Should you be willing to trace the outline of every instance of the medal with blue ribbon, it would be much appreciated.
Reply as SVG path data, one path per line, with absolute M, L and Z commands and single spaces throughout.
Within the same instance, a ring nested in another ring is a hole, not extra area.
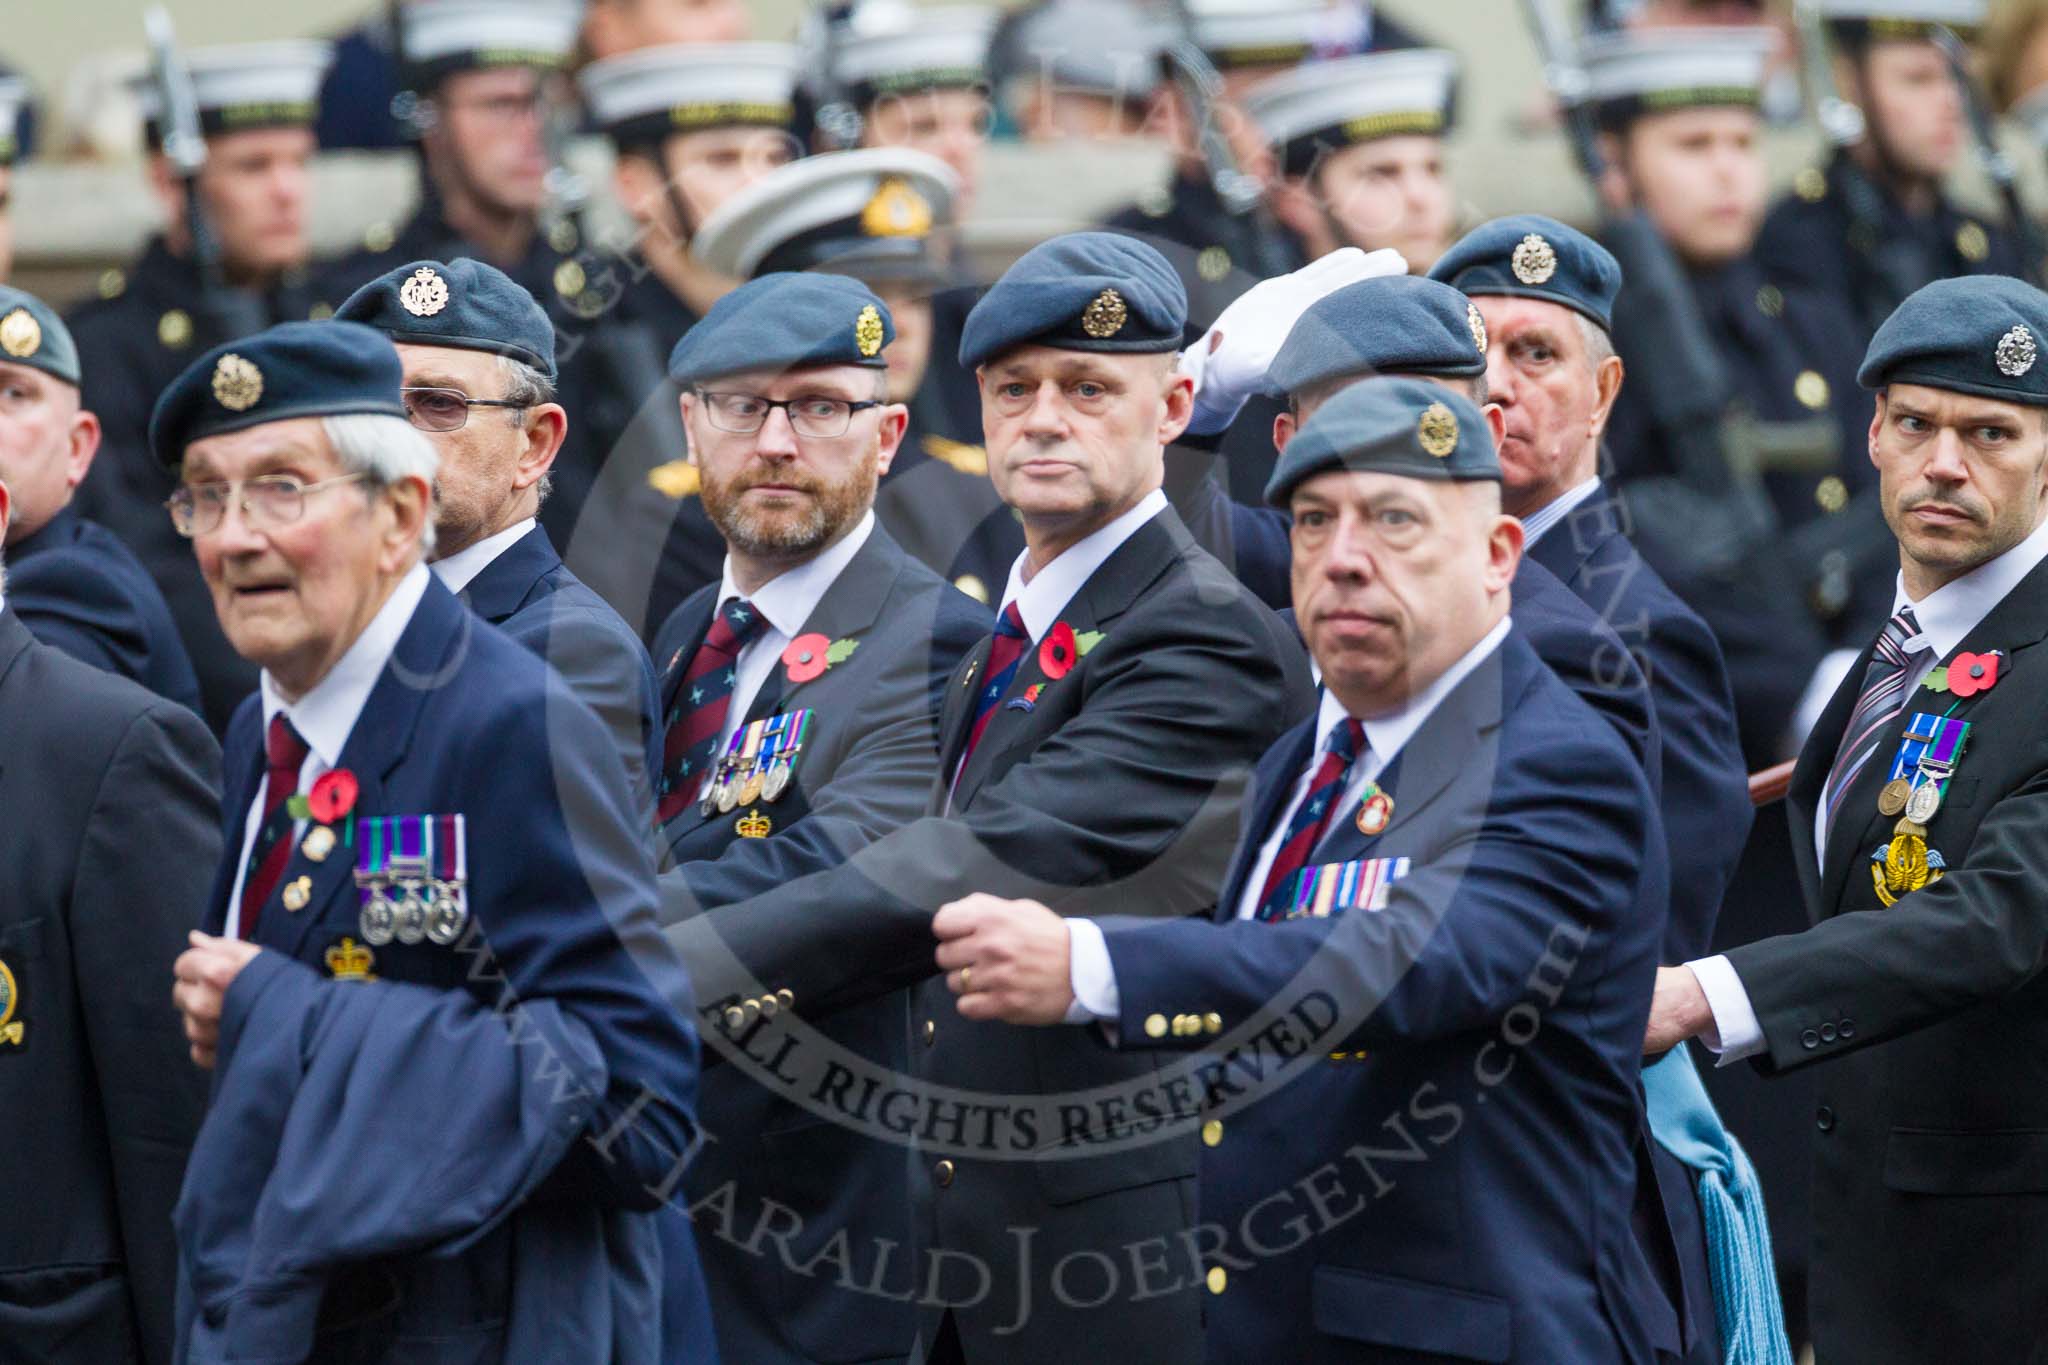
M 358 926 L 363 941 L 377 947 L 395 940 L 408 946 L 428 939 L 444 947 L 457 941 L 466 925 L 466 827 L 463 815 L 415 815 L 363 818 L 354 879 L 363 897 Z
M 1873 851 L 1870 861 L 1874 889 L 1882 905 L 1889 907 L 1900 897 L 1941 879 L 1945 872 L 1945 859 L 1926 844 L 1927 825 L 1937 814 L 1966 744 L 1971 722 L 1917 712 L 1909 718 L 1886 783 L 1879 796 L 1879 811 L 1886 816 L 1900 815 L 1891 840 Z
M 1384 910 L 1392 885 L 1411 870 L 1410 857 L 1377 858 L 1308 866 L 1296 874 L 1291 890 L 1282 893 L 1281 913 L 1274 918 L 1328 917 L 1354 908 L 1372 911 Z
M 771 803 L 779 799 L 786 791 L 793 775 L 793 767 L 809 731 L 814 713 L 809 707 L 771 717 L 760 758 L 764 775 L 760 795 Z

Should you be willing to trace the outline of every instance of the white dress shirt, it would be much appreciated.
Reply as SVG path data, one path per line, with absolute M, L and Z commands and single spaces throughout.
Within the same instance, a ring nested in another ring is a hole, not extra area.
M 536 518 L 527 518 L 444 558 L 433 561 L 431 570 L 452 593 L 461 593 L 476 576 L 505 550 L 521 539 L 536 526 Z
M 1398 709 L 1384 716 L 1362 720 L 1366 749 L 1353 760 L 1327 828 L 1335 831 L 1358 803 L 1368 782 L 1375 781 L 1454 688 L 1497 651 L 1512 627 L 1507 616 L 1433 682 Z M 1070 983 L 1075 999 L 1068 1022 L 1118 1019 L 1120 996 L 1102 932 L 1091 919 L 1068 919 L 1070 939 Z M 1295 813 L 1307 795 L 1315 773 L 1336 729 L 1349 716 L 1338 699 L 1326 691 L 1322 697 L 1316 722 L 1315 761 L 1305 765 L 1297 777 L 1289 800 L 1277 817 L 1249 873 L 1235 912 L 1239 920 L 1256 916 L 1261 892 Z
M 871 536 L 876 520 L 870 509 L 850 532 L 807 562 L 776 576 L 751 594 L 741 591 L 734 579 L 730 555 L 725 560 L 714 611 L 735 596 L 748 601 L 766 624 L 741 650 L 735 664 L 736 681 L 723 727 L 712 753 L 721 757 L 789 644 L 799 635 L 826 593 Z M 715 758 L 699 785 L 699 790 L 717 769 Z
M 1576 507 L 1600 490 L 1600 480 L 1597 475 L 1573 487 L 1527 517 L 1521 518 L 1525 532 L 1525 546 L 1532 545 L 1544 534 L 1560 522 Z
M 1964 640 L 1968 634 L 2048 556 L 2048 520 L 2006 552 L 1913 602 L 1901 575 L 1895 588 L 1894 616 L 1910 602 L 1922 632 L 1903 643 L 1916 668 L 1902 711 L 1912 706 L 1925 675 Z M 1719 1066 L 1762 1052 L 1767 1044 L 1745 988 L 1726 956 L 1717 955 L 1688 963 L 1706 997 L 1715 1024 L 1701 1040 L 1720 1056 Z M 1818 868 L 1825 858 L 1825 804 L 1818 804 L 1813 832 Z M 1851 671 L 1859 678 L 1870 657 L 1866 650 Z M 1870 761 L 1889 763 L 1891 755 L 1879 750 Z
M 295 702 L 287 702 L 267 669 L 260 675 L 261 723 L 257 741 L 262 751 L 273 718 L 282 712 L 309 748 L 300 770 L 297 792 L 307 791 L 311 783 L 336 765 L 355 723 L 427 589 L 430 576 L 425 566 L 416 563 L 400 580 L 376 615 L 325 676 Z M 240 906 L 245 875 L 266 802 L 267 775 L 257 786 L 245 818 L 237 870 L 228 898 L 224 936 L 240 937 Z M 306 821 L 295 821 L 291 839 L 301 838 Z

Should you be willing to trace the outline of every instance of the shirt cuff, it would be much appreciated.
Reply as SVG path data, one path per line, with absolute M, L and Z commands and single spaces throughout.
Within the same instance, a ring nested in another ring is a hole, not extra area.
M 1066 921 L 1069 933 L 1070 985 L 1074 998 L 1064 1022 L 1075 1024 L 1094 1021 L 1115 1022 L 1120 1016 L 1118 987 L 1102 930 L 1091 919 L 1073 918 Z
M 1719 1057 L 1719 1067 L 1765 1051 L 1766 1042 L 1748 995 L 1731 963 L 1723 954 L 1685 964 L 1693 973 L 1706 999 L 1713 1018 L 1713 1029 L 1701 1035 L 1701 1041 Z

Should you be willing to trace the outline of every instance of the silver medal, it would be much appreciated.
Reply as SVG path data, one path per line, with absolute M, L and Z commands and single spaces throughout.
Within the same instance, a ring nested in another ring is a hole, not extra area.
M 450 946 L 458 940 L 467 922 L 467 914 L 456 894 L 460 887 L 454 882 L 436 881 L 433 886 L 434 896 L 426 918 L 426 935 L 428 940 L 439 946 Z
M 415 945 L 425 939 L 427 904 L 421 894 L 418 883 L 406 883 L 394 911 L 393 935 L 400 944 Z
M 394 922 L 393 908 L 381 883 L 370 887 L 370 897 L 362 906 L 359 916 L 359 931 L 363 941 L 373 946 L 383 946 L 392 941 Z
M 787 789 L 791 776 L 791 765 L 788 757 L 781 757 L 774 762 L 763 781 L 761 794 L 769 803 L 779 799 Z
M 1940 808 L 1942 797 L 1940 782 L 1927 780 L 1914 788 L 1906 804 L 1904 812 L 1906 819 L 1924 826 L 1932 820 Z

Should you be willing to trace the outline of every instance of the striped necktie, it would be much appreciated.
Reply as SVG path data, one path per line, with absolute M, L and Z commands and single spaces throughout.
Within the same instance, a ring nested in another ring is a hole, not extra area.
M 739 654 L 766 626 L 765 618 L 747 600 L 732 596 L 719 606 L 700 648 L 692 658 L 677 689 L 676 702 L 668 717 L 658 795 L 657 819 L 664 825 L 681 814 L 696 797 L 712 765 L 716 744 L 725 726 L 736 684 L 736 665 Z
M 1900 712 L 1911 677 L 1913 660 L 1920 651 L 1909 654 L 1904 643 L 1921 632 L 1910 605 L 1891 618 L 1873 647 L 1860 692 L 1823 789 L 1824 816 L 1822 850 L 1830 842 L 1841 803 L 1860 772 L 1876 750 L 1883 733 Z
M 1012 600 L 997 618 L 986 666 L 985 684 L 978 697 L 975 718 L 956 772 L 963 769 L 990 722 L 1004 693 L 1013 679 L 1030 643 L 1030 637 L 1016 602 Z
M 1324 754 L 1301 803 L 1294 813 L 1263 886 L 1255 918 L 1266 922 L 1285 918 L 1282 892 L 1289 890 L 1296 875 L 1308 865 L 1309 858 L 1327 830 L 1354 761 L 1366 748 L 1361 720 L 1348 718 L 1330 734 Z
M 240 938 L 253 938 L 258 915 L 281 879 L 291 854 L 290 832 L 295 824 L 287 808 L 288 799 L 297 792 L 301 770 L 310 748 L 281 710 L 270 722 L 266 737 L 266 778 L 263 811 L 246 867 L 238 921 Z

